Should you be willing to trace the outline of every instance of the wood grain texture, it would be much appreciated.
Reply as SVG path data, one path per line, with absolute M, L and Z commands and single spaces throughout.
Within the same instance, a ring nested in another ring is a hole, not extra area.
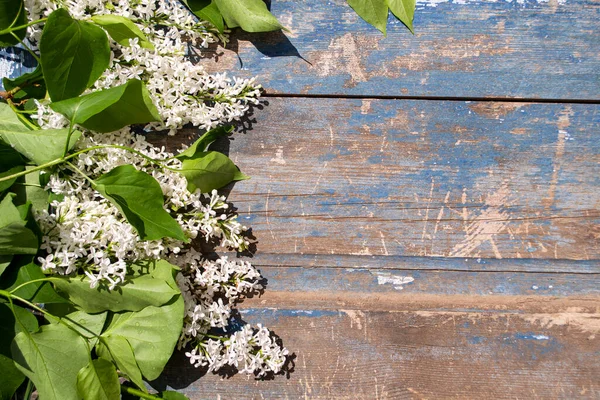
M 423 256 L 468 258 L 551 259 L 589 260 L 600 259 L 600 145 L 597 129 L 600 118 L 600 105 L 580 105 L 429 101 L 316 99 L 272 98 L 264 109 L 256 112 L 256 128 L 244 134 L 236 134 L 228 145 L 232 157 L 251 180 L 237 183 L 229 198 L 239 210 L 241 221 L 252 228 L 261 253 L 288 255 Z
M 465 295 L 526 296 L 600 296 L 600 273 L 589 274 L 495 272 L 465 271 L 437 271 L 405 270 L 390 268 L 383 270 L 357 267 L 341 269 L 333 268 L 308 268 L 301 266 L 284 268 L 278 267 L 260 267 L 261 272 L 268 281 L 267 287 L 269 291 L 307 292 L 311 293 L 324 292 L 368 293 L 380 295 L 399 293 L 408 298 L 414 295 Z
M 506 399 L 550 399 L 597 398 L 600 389 L 598 356 L 600 352 L 599 300 L 588 299 L 585 306 L 575 306 L 567 300 L 558 301 L 541 309 L 539 302 L 530 301 L 531 307 L 521 305 L 521 310 L 503 310 L 497 305 L 482 311 L 452 309 L 452 305 L 460 303 L 460 299 L 437 298 L 436 310 L 413 310 L 396 301 L 394 309 L 374 310 L 378 303 L 372 301 L 367 309 L 358 307 L 354 296 L 347 296 L 347 303 L 315 306 L 314 299 L 288 292 L 275 303 L 269 300 L 258 308 L 252 307 L 241 310 L 241 323 L 265 323 L 277 333 L 295 356 L 293 372 L 288 376 L 276 376 L 274 380 L 258 381 L 251 377 L 237 376 L 226 379 L 213 375 L 206 375 L 190 385 L 188 378 L 194 375 L 198 377 L 199 371 L 180 363 L 172 363 L 167 368 L 166 380 L 154 384 L 157 388 L 167 384 L 181 390 L 193 399 L 213 398 L 232 399 L 400 399 L 479 399 L 483 398 Z M 484 304 L 490 297 L 474 297 Z
M 273 12 L 290 31 L 285 33 L 254 35 L 234 33 L 228 49 L 216 48 L 204 55 L 217 61 L 208 70 L 231 69 L 231 74 L 239 76 L 259 76 L 259 81 L 271 93 L 352 95 L 365 96 L 407 96 L 502 97 L 563 99 L 600 99 L 600 3 L 594 0 L 507 1 L 429 0 L 417 2 L 414 37 L 398 22 L 391 18 L 387 38 L 360 19 L 343 0 L 325 2 L 317 0 L 276 0 L 271 3 Z

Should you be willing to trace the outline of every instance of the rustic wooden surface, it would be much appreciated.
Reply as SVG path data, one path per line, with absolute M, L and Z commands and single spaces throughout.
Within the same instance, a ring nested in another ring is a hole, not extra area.
M 252 179 L 235 184 L 229 196 L 258 242 L 253 260 L 269 282 L 264 294 L 240 305 L 241 321 L 268 324 L 295 355 L 292 372 L 265 382 L 242 376 L 222 377 L 171 364 L 166 382 L 193 398 L 334 398 L 338 399 L 541 398 L 600 398 L 600 139 L 600 4 L 596 1 L 419 1 L 415 22 L 417 34 L 411 37 L 398 23 L 390 25 L 387 39 L 357 18 L 342 0 L 325 2 L 273 0 L 271 9 L 291 31 L 285 34 L 250 35 L 236 32 L 228 48 L 213 48 L 202 61 L 210 71 L 229 66 L 237 76 L 258 76 L 266 91 L 264 102 L 229 143 L 218 143 Z
M 391 19 L 387 38 L 360 19 L 347 5 L 345 0 L 272 0 L 272 11 L 291 32 L 283 34 L 235 35 L 229 47 L 232 51 L 218 49 L 210 55 L 217 58 L 216 69 L 233 68 L 238 76 L 258 76 L 269 92 L 288 94 L 319 94 L 369 96 L 383 96 L 516 97 L 521 98 L 600 100 L 600 31 L 597 26 L 600 15 L 600 2 L 593 0 L 419 0 L 415 17 L 415 36 L 410 35 L 400 23 Z
M 230 69 L 233 76 L 258 76 L 266 91 L 263 101 L 231 140 L 218 143 L 252 179 L 234 184 L 229 197 L 256 239 L 253 260 L 268 282 L 264 293 L 241 304 L 237 323 L 262 323 L 272 328 L 292 354 L 287 374 L 260 381 L 253 377 L 208 375 L 190 366 L 180 353 L 168 366 L 164 378 L 151 384 L 157 389 L 176 388 L 194 399 L 297 399 L 437 399 L 448 398 L 549 399 L 600 398 L 600 102 L 600 3 L 596 0 L 518 0 L 512 1 L 436 0 L 418 1 L 414 37 L 392 20 L 386 38 L 357 18 L 342 0 L 272 0 L 272 10 L 290 32 L 253 35 L 235 32 L 228 48 L 214 47 L 200 61 L 210 70 Z M 20 58 L 19 52 L 0 60 L 2 75 L 18 73 L 10 63 Z M 173 147 L 192 139 L 184 134 L 173 138 L 154 139 Z

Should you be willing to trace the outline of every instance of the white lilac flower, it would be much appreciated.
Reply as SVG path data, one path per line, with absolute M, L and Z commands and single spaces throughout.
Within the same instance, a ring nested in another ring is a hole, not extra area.
M 176 278 L 184 300 L 186 313 L 179 346 L 192 348 L 186 354 L 194 366 L 206 366 L 212 372 L 228 364 L 242 372 L 263 376 L 268 372 L 278 373 L 283 367 L 288 351 L 277 344 L 267 328 L 246 326 L 231 334 L 210 335 L 210 331 L 228 329 L 233 306 L 245 296 L 261 289 L 260 274 L 250 263 L 223 258 L 208 260 L 188 245 L 173 239 L 141 241 L 135 230 L 114 206 L 95 191 L 77 170 L 94 179 L 120 165 L 129 164 L 152 175 L 159 183 L 165 199 L 164 208 L 177 220 L 188 238 L 218 242 L 224 248 L 245 251 L 249 244 L 244 236 L 245 227 L 240 224 L 223 197 L 214 190 L 210 193 L 188 192 L 186 178 L 173 170 L 158 167 L 143 157 L 121 149 L 103 148 L 86 152 L 71 160 L 76 169 L 60 165 L 50 176 L 46 189 L 63 198 L 53 202 L 49 210 L 35 215 L 44 235 L 41 248 L 46 254 L 37 260 L 47 273 L 88 275 L 92 287 L 103 285 L 111 290 L 124 282 L 129 264 L 139 260 L 165 258 L 182 269 Z M 171 135 L 188 123 L 206 130 L 242 117 L 260 94 L 260 87 L 251 79 L 228 78 L 224 73 L 208 74 L 201 65 L 192 63 L 187 56 L 189 47 L 197 52 L 215 41 L 227 39 L 203 22 L 198 22 L 177 0 L 24 0 L 31 21 L 46 17 L 58 7 L 65 6 L 75 19 L 88 19 L 92 15 L 115 14 L 131 18 L 154 45 L 154 51 L 143 47 L 136 38 L 126 47 L 111 41 L 111 65 L 89 91 L 114 87 L 135 78 L 144 81 L 163 121 L 150 124 L 145 129 L 168 129 Z M 141 136 L 132 134 L 128 128 L 98 136 L 78 126 L 84 134 L 74 150 L 103 145 L 128 146 L 170 168 L 178 168 L 182 164 L 163 148 L 153 147 Z M 64 128 L 70 124 L 64 117 L 50 109 L 48 100 L 37 101 L 38 108 L 33 117 L 43 129 Z M 40 40 L 42 24 L 28 28 L 28 39 L 34 49 Z
M 77 19 L 87 19 L 92 15 L 115 14 L 131 18 L 145 34 L 155 49 L 148 49 L 141 46 L 137 38 L 130 40 L 130 46 L 123 46 L 111 40 L 111 62 L 109 67 L 90 90 L 111 88 L 125 83 L 130 79 L 141 79 L 145 83 L 164 122 L 149 124 L 148 128 L 167 129 L 171 135 L 185 125 L 191 124 L 205 130 L 240 119 L 247 111 L 250 104 L 256 104 L 261 89 L 253 79 L 228 78 L 225 73 L 208 74 L 202 65 L 191 62 L 187 56 L 190 46 L 197 52 L 225 36 L 218 35 L 207 23 L 197 21 L 193 15 L 177 0 L 106 1 L 92 0 L 62 2 L 54 0 L 26 0 L 25 4 L 30 20 L 36 20 L 47 16 L 62 4 L 66 5 L 72 16 Z M 47 107 L 40 107 L 36 116 L 40 126 L 48 128 L 65 127 L 68 123 Z M 35 45 L 40 40 L 43 23 L 29 28 L 29 40 Z
M 243 261 L 231 261 L 226 256 L 213 261 L 204 259 L 200 253 L 192 249 L 184 253 L 170 257 L 172 262 L 183 267 L 177 278 L 177 282 L 183 294 L 186 312 L 183 331 L 179 343 L 179 348 L 192 346 L 192 351 L 186 352 L 191 364 L 197 367 L 207 367 L 209 371 L 216 371 L 226 365 L 237 368 L 241 372 L 263 376 L 270 372 L 279 373 L 284 365 L 289 351 L 276 343 L 268 329 L 259 324 L 256 328 L 246 325 L 240 330 L 229 335 L 220 337 L 208 334 L 216 328 L 227 328 L 231 314 L 231 307 L 245 296 L 261 290 L 260 274 L 250 263 Z
M 62 274 L 82 272 L 89 276 L 94 286 L 100 283 L 106 284 L 110 290 L 124 280 L 127 272 L 126 264 L 145 259 L 156 259 L 181 252 L 185 243 L 169 238 L 151 241 L 141 241 L 137 233 L 115 206 L 96 192 L 87 182 L 85 178 L 72 171 L 66 164 L 50 175 L 46 189 L 65 197 L 60 201 L 54 201 L 49 210 L 38 214 L 37 219 L 44 235 L 41 248 L 49 254 L 39 260 L 44 270 Z M 245 229 L 237 220 L 237 215 L 231 213 L 224 197 L 213 191 L 207 194 L 188 192 L 186 179 L 175 171 L 159 168 L 139 155 L 117 148 L 103 148 L 84 153 L 72 160 L 73 165 L 89 177 L 94 179 L 120 165 L 129 164 L 152 175 L 159 183 L 165 198 L 165 209 L 171 212 L 188 237 L 219 241 L 222 247 L 243 252 L 249 244 L 243 235 Z M 164 161 L 163 165 L 176 168 L 181 166 L 181 162 L 163 149 L 155 148 L 138 135 L 132 135 L 127 128 L 117 132 L 100 136 L 86 136 L 79 141 L 78 148 L 102 145 L 113 145 L 128 146 L 147 156 Z M 221 261 L 214 265 L 223 265 Z M 246 284 L 240 283 L 240 288 Z

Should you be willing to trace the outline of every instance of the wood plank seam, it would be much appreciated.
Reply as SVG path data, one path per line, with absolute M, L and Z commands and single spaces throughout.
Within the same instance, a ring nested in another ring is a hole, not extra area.
M 450 96 L 436 96 L 382 95 L 363 95 L 341 94 L 313 94 L 291 93 L 281 93 L 264 91 L 261 96 L 267 98 L 296 98 L 319 99 L 347 99 L 370 100 L 421 100 L 462 102 L 466 101 L 481 102 L 496 102 L 540 104 L 600 104 L 600 100 L 590 99 L 571 99 L 549 98 L 500 97 Z

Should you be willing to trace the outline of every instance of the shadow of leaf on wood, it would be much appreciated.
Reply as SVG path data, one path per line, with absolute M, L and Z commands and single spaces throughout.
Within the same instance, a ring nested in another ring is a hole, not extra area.
M 238 58 L 240 68 L 244 68 L 244 61 L 240 55 L 240 42 L 249 42 L 265 57 L 273 58 L 278 57 L 297 57 L 309 64 L 312 65 L 307 59 L 305 59 L 283 31 L 279 31 L 252 33 L 246 32 L 236 27 L 230 35 L 225 49 L 235 52 Z M 188 57 L 195 63 L 199 62 L 203 59 L 213 59 L 217 64 L 221 57 L 225 55 L 225 51 L 219 42 L 209 44 L 208 48 L 198 51 L 191 46 L 187 49 L 189 53 Z

